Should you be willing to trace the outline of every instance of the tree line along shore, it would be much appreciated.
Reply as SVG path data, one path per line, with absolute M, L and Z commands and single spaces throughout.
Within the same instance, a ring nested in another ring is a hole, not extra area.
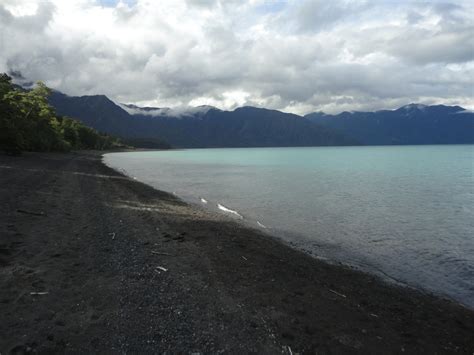
M 90 149 L 101 150 L 117 148 L 127 148 L 118 139 L 109 135 L 100 133 L 94 129 L 86 126 L 76 120 L 56 114 L 55 110 L 48 102 L 48 97 L 52 91 L 40 81 L 32 90 L 26 90 L 12 83 L 12 79 L 4 72 L 0 77 L 0 149 L 10 154 L 18 154 L 24 151 L 67 151 L 81 149 Z

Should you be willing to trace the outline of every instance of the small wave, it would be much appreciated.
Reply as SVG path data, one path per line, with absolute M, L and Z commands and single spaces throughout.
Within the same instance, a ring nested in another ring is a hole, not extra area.
M 200 198 L 200 201 L 205 204 L 209 203 L 208 202 L 206 199 L 202 198 Z
M 257 224 L 261 227 L 265 229 L 267 229 L 267 227 L 258 221 L 257 220 Z
M 221 210 L 225 212 L 233 214 L 239 217 L 239 218 L 243 218 L 238 212 L 230 209 L 220 204 L 217 204 L 217 207 Z

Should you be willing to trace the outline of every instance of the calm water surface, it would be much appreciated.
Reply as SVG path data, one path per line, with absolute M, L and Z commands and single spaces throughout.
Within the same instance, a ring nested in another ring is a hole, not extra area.
M 150 152 L 114 153 L 104 156 L 107 164 L 159 189 L 174 192 L 186 200 L 211 208 L 236 216 L 225 209 L 236 211 L 247 222 L 259 228 L 264 228 L 316 256 L 344 262 L 378 273 L 407 284 L 433 291 L 474 307 L 474 145 L 448 146 L 333 147 L 289 148 L 202 149 Z

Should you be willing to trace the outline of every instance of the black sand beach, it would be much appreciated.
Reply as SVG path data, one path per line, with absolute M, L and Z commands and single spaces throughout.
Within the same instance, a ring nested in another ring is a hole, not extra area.
M 290 248 L 270 236 L 186 204 L 173 196 L 132 180 L 103 165 L 99 153 L 78 153 L 74 154 L 26 154 L 20 157 L 0 157 L 0 353 L 126 353 L 361 353 L 427 353 L 431 354 L 452 353 L 474 354 L 474 312 L 452 302 L 413 290 L 389 285 L 372 276 L 345 267 L 326 264 Z

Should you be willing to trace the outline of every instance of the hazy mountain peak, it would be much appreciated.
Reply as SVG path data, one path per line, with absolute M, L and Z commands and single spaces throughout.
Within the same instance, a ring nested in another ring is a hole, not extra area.
M 211 110 L 219 110 L 212 106 L 207 105 L 203 105 L 195 107 L 184 106 L 180 106 L 172 108 L 165 107 L 161 108 L 155 107 L 142 107 L 132 104 L 119 104 L 120 108 L 121 107 L 131 115 L 137 115 L 155 117 L 164 117 L 185 118 L 189 118 L 191 117 L 198 118 L 204 115 Z
M 286 113 L 275 109 L 271 109 L 263 107 L 249 106 L 243 106 L 235 108 L 233 112 L 250 113 L 262 113 L 262 112 L 287 114 L 288 115 L 295 116 L 299 116 L 291 113 Z
M 234 109 L 234 111 L 243 111 L 247 110 L 248 111 L 253 111 L 251 110 L 255 111 L 262 110 L 262 108 L 253 106 L 248 106 L 249 105 L 245 106 L 241 106 Z
M 428 105 L 416 103 L 412 103 L 408 104 L 399 108 L 398 110 L 404 110 L 408 111 L 417 110 L 423 110 L 428 107 L 429 107 Z

